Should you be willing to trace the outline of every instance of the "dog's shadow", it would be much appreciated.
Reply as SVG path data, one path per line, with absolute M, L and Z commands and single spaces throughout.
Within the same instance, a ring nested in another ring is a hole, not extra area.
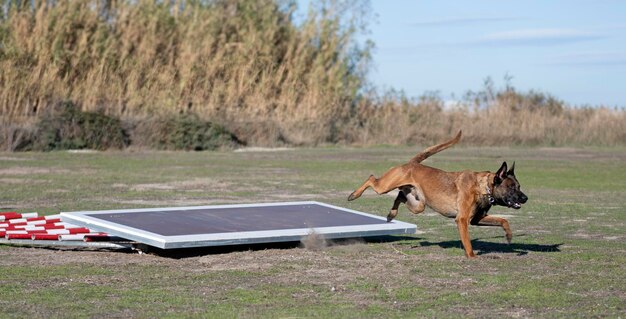
M 477 255 L 486 255 L 492 253 L 511 253 L 516 254 L 519 256 L 526 255 L 530 252 L 561 252 L 560 247 L 564 243 L 556 244 L 551 244 L 547 245 L 541 244 L 511 243 L 512 244 L 504 243 L 490 242 L 480 238 L 471 240 L 471 244 Z M 450 248 L 463 248 L 462 244 L 460 240 L 452 240 L 448 241 L 436 242 L 423 241 L 412 247 L 414 248 L 423 247 L 438 246 L 445 249 Z

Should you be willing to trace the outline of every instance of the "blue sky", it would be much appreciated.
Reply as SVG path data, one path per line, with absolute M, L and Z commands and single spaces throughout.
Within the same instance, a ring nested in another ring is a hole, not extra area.
M 585 105 L 626 106 L 626 1 L 596 0 L 508 1 L 485 0 L 459 1 L 371 0 L 373 18 L 369 25 L 371 33 L 367 36 L 377 44 L 374 54 L 374 67 L 369 78 L 377 87 L 404 90 L 407 95 L 416 97 L 427 91 L 438 91 L 445 100 L 457 99 L 468 90 L 480 90 L 486 77 L 492 77 L 497 87 L 503 87 L 505 74 L 512 76 L 511 84 L 520 91 L 533 89 L 548 93 L 573 105 Z

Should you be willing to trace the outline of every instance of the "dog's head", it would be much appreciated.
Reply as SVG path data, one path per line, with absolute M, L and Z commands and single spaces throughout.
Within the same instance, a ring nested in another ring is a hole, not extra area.
M 504 206 L 516 209 L 520 209 L 522 204 L 527 202 L 528 198 L 520 189 L 520 185 L 514 174 L 515 163 L 514 162 L 510 170 L 507 170 L 507 164 L 505 161 L 495 174 L 493 190 L 492 195 L 496 205 Z

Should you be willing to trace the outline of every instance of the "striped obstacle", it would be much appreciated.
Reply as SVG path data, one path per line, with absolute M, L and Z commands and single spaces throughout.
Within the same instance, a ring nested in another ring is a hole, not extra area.
M 29 213 L 21 214 L 14 212 L 1 212 L 0 215 L 0 221 L 16 219 L 20 219 L 25 218 L 23 219 L 29 218 L 36 217 L 39 215 L 36 213 Z
M 85 227 L 81 227 L 68 223 L 62 222 L 60 214 L 53 215 L 39 216 L 37 212 L 31 213 L 0 212 L 0 236 L 8 240 L 40 240 L 63 241 L 108 241 L 114 238 L 106 233 L 101 232 L 97 232 Z

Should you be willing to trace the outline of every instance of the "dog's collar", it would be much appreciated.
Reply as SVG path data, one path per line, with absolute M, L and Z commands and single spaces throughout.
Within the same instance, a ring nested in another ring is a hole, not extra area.
M 495 198 L 493 196 L 490 188 L 488 184 L 486 187 L 486 195 L 488 199 L 490 204 L 493 205 L 495 204 Z
M 492 193 L 492 186 L 490 186 L 490 184 L 494 186 L 496 186 L 492 183 L 490 183 L 490 175 L 486 176 L 484 180 L 485 192 L 485 193 L 481 195 L 486 196 L 490 204 L 490 205 L 494 205 L 496 201 Z

